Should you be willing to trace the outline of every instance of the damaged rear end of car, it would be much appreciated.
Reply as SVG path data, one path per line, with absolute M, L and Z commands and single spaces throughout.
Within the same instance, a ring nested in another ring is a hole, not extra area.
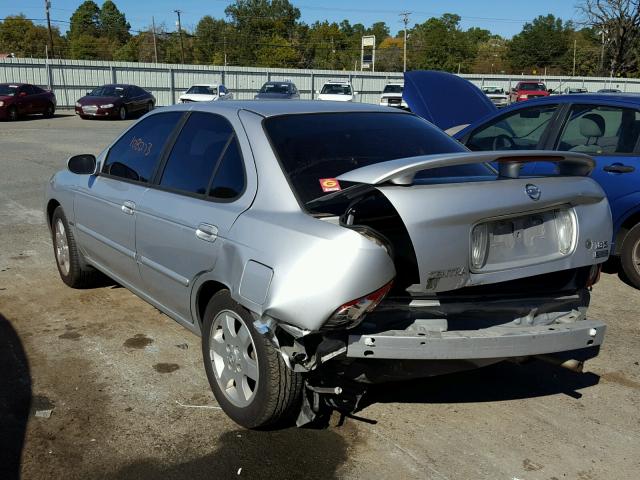
M 321 244 L 316 233 L 304 255 L 275 274 L 256 323 L 271 337 L 289 368 L 306 376 L 307 393 L 299 424 L 312 420 L 318 412 L 320 397 L 330 398 L 333 406 L 347 401 L 349 386 L 437 375 L 484 366 L 504 360 L 542 359 L 576 370 L 598 353 L 607 329 L 602 322 L 587 318 L 591 286 L 599 280 L 600 266 L 608 258 L 612 216 L 604 192 L 589 176 L 595 162 L 583 154 L 528 151 L 519 153 L 489 152 L 471 153 L 413 114 L 370 114 L 310 114 L 267 118 L 263 124 L 270 146 L 301 208 L 298 221 L 324 232 Z M 521 178 L 520 166 L 532 161 L 555 163 L 555 175 Z M 328 143 L 323 135 L 339 135 Z M 383 132 L 394 123 L 396 131 Z M 291 254 L 300 250 L 291 243 Z

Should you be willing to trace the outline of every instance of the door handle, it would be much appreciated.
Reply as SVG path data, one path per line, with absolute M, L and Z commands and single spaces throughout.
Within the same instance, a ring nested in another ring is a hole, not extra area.
M 603 170 L 607 172 L 616 173 L 630 173 L 635 171 L 635 167 L 627 165 L 619 164 L 612 164 L 604 167 Z
M 124 213 L 129 215 L 133 215 L 135 210 L 135 203 L 131 201 L 125 201 L 121 207 L 121 209 Z
M 218 229 L 216 226 L 205 223 L 200 223 L 195 232 L 196 237 L 204 241 L 210 242 L 214 242 L 217 238 L 218 234 Z

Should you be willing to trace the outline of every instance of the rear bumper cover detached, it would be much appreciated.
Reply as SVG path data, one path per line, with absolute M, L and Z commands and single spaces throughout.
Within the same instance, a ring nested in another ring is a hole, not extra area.
M 513 358 L 564 352 L 599 346 L 603 343 L 606 327 L 604 323 L 594 320 L 583 320 L 570 323 L 554 323 L 549 325 L 527 326 L 497 326 L 476 330 L 448 331 L 441 332 L 414 330 L 390 330 L 373 334 L 349 334 L 346 356 L 352 358 L 421 360 L 455 360 Z

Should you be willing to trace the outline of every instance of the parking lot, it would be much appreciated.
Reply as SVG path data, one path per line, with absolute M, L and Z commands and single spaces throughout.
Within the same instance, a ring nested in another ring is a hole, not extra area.
M 623 283 L 615 273 L 606 273 L 594 288 L 590 316 L 608 323 L 607 337 L 600 356 L 587 364 L 585 373 L 577 374 L 536 360 L 523 365 L 502 364 L 466 373 L 371 388 L 358 415 L 367 421 L 333 418 L 328 428 L 249 431 L 236 426 L 217 406 L 205 377 L 198 338 L 123 288 L 111 284 L 88 290 L 71 290 L 59 278 L 42 210 L 43 188 L 52 173 L 64 167 L 68 155 L 100 152 L 130 121 L 83 121 L 64 110 L 51 119 L 32 118 L 0 125 L 0 362 L 0 427 L 12 411 L 11 428 L 1 428 L 0 449 L 10 455 L 20 453 L 22 433 L 26 432 L 20 469 L 24 478 L 139 478 L 285 478 L 547 479 L 637 479 L 640 464 L 640 292 Z

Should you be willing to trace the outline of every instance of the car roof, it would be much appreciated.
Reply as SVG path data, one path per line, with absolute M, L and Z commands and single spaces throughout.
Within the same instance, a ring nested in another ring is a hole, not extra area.
M 411 114 L 405 112 L 378 105 L 362 103 L 340 102 L 309 100 L 226 100 L 222 102 L 210 102 L 179 104 L 155 110 L 159 112 L 173 110 L 182 111 L 186 110 L 216 113 L 228 113 L 246 110 L 253 112 L 264 117 L 269 117 L 290 114 L 369 112 Z
M 198 83 L 190 85 L 193 86 L 201 86 L 212 87 L 216 87 L 220 84 L 214 83 Z
M 0 83 L 0 85 L 4 85 L 20 87 L 20 86 L 31 85 L 31 84 L 19 82 L 3 82 L 5 83 Z
M 604 102 L 612 102 L 632 104 L 635 106 L 640 104 L 640 94 L 636 93 L 582 93 L 578 94 L 568 94 L 548 96 L 529 100 L 515 104 L 519 106 L 536 104 L 539 103 L 576 103 L 595 102 L 599 103 Z
M 329 80 L 324 83 L 325 84 L 333 84 L 346 85 L 350 85 L 350 82 L 348 81 L 333 80 Z
M 293 82 L 289 80 L 281 80 L 283 81 L 275 80 L 271 80 L 264 82 L 265 86 L 267 84 L 289 84 L 293 85 Z

